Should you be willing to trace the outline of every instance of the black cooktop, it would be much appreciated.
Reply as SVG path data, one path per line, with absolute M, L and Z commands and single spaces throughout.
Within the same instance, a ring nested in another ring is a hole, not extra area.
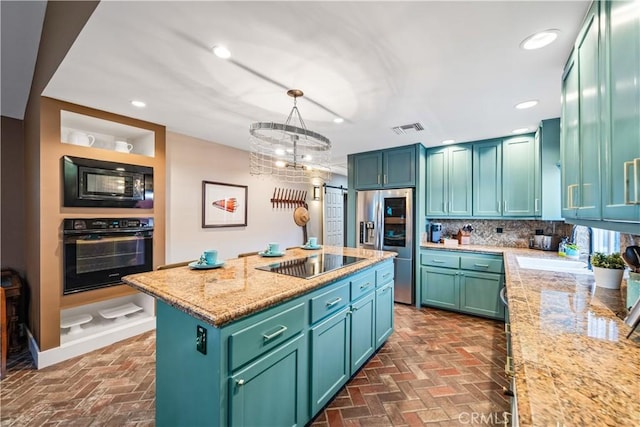
M 309 279 L 345 266 L 365 260 L 365 258 L 363 258 L 325 253 L 309 255 L 308 257 L 274 262 L 268 265 L 257 267 L 260 270 L 278 273 L 301 278 Z

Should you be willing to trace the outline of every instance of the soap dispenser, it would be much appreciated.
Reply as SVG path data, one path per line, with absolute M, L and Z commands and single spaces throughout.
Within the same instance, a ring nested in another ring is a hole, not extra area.
M 566 255 L 566 246 L 568 239 L 567 237 L 563 237 L 560 242 L 558 248 L 558 256 L 565 257 Z

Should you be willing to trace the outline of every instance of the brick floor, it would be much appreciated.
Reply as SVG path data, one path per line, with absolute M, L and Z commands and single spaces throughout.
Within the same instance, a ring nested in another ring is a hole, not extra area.
M 485 426 L 493 421 L 497 424 L 503 419 L 502 412 L 509 410 L 509 401 L 502 393 L 502 386 L 507 385 L 503 374 L 506 349 L 502 323 L 433 309 L 416 309 L 408 306 L 395 305 L 395 331 L 384 346 L 365 365 L 310 424 L 314 427 L 331 426 L 442 426 L 479 425 L 472 420 L 482 420 Z M 155 417 L 155 332 L 149 332 L 97 351 L 36 371 L 27 351 L 9 358 L 7 375 L 0 383 L 0 426 L 153 426 Z

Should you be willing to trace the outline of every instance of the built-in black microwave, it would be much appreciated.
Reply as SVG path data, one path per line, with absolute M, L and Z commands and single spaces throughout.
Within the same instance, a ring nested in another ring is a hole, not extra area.
M 63 178 L 63 203 L 65 207 L 106 207 L 129 208 L 153 208 L 153 168 L 145 166 L 126 164 L 90 159 L 67 156 L 63 156 L 62 160 Z

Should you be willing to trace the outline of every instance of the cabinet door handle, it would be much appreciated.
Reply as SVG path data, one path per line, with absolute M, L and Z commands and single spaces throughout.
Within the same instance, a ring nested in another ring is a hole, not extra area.
M 539 211 L 539 206 L 538 208 L 539 203 L 539 199 L 537 198 L 535 198 L 534 201 L 534 211 L 537 212 Z
M 500 204 L 499 200 L 496 201 L 497 209 L 498 213 L 502 213 L 501 210 L 501 202 Z
M 365 288 L 370 286 L 371 284 L 371 282 L 367 282 L 367 283 L 360 285 L 360 288 L 361 290 Z
M 623 178 L 625 187 L 624 190 L 624 204 L 629 205 L 637 204 L 640 202 L 640 198 L 638 189 L 639 185 L 638 180 L 640 165 L 640 157 L 631 161 L 624 162 L 624 178 Z M 629 169 L 633 168 L 633 173 L 629 175 Z M 633 183 L 633 193 L 631 187 Z M 631 194 L 633 194 L 633 199 L 631 198 Z
M 474 266 L 476 267 L 487 268 L 490 266 L 487 264 L 481 264 L 475 263 Z
M 276 331 L 273 333 L 268 335 L 264 334 L 263 335 L 263 339 L 265 342 L 270 340 L 280 335 L 286 331 L 287 329 L 287 327 L 283 325 L 280 325 L 280 328 Z
M 377 178 L 377 183 L 379 186 L 380 182 L 380 176 L 378 173 Z
M 340 297 L 338 297 L 333 300 L 326 303 L 326 308 L 328 308 L 332 307 L 337 304 L 341 301 L 342 301 L 342 298 Z
M 351 313 L 352 313 L 358 310 L 358 307 L 354 307 L 356 306 L 352 307 Z
M 503 213 L 507 213 L 508 212 L 507 207 L 507 200 L 504 200 L 503 203 L 504 207 L 503 208 Z
M 235 385 L 239 387 L 244 385 L 245 384 L 245 380 L 243 379 L 239 379 L 234 382 L 237 384 Z
M 385 173 L 383 176 L 383 183 L 386 184 L 387 184 L 388 181 L 387 176 Z
M 574 189 L 580 188 L 578 184 L 573 184 L 568 186 L 567 185 L 568 199 L 568 205 L 567 207 L 571 209 L 575 209 L 577 206 L 574 205 Z
M 391 286 L 388 286 L 380 290 L 381 295 L 383 293 L 385 293 L 391 289 Z

